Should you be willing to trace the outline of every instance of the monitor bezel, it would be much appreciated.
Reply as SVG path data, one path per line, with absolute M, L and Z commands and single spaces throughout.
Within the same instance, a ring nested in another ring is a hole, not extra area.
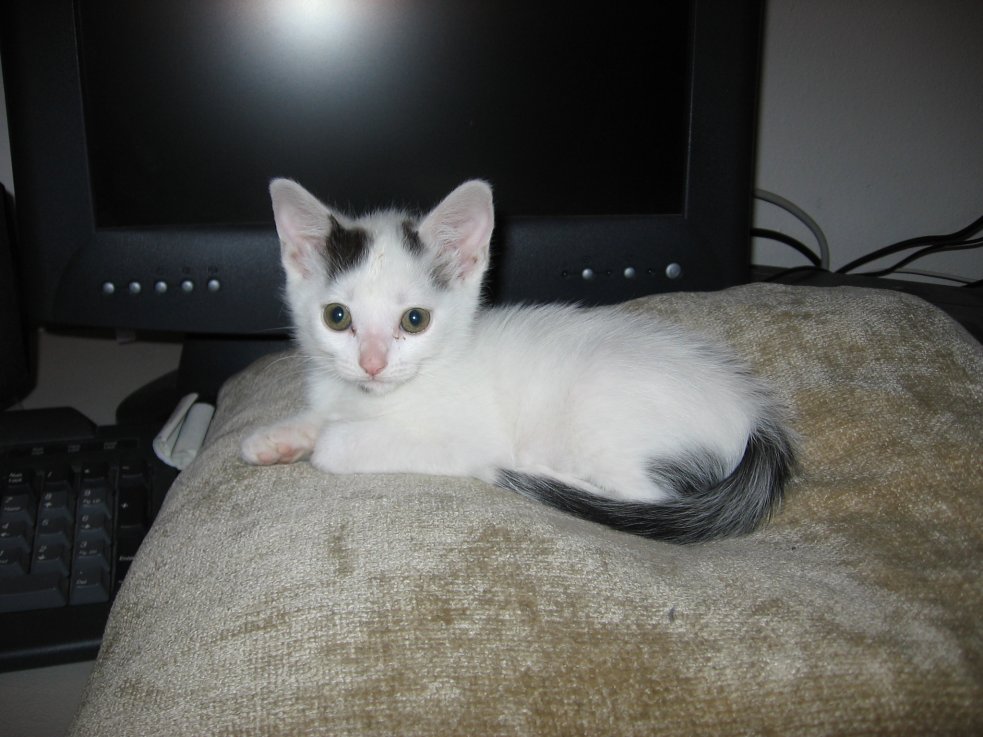
M 18 239 L 29 314 L 36 324 L 232 335 L 285 334 L 290 323 L 281 296 L 282 277 L 275 233 L 271 225 L 99 229 L 94 223 L 74 2 L 14 2 L 4 4 L 2 51 L 15 190 Z M 694 0 L 691 7 L 688 151 L 683 213 L 674 215 L 500 219 L 496 229 L 494 261 L 488 292 L 497 301 L 567 301 L 611 303 L 655 292 L 718 289 L 750 280 L 750 216 L 761 13 L 759 0 Z

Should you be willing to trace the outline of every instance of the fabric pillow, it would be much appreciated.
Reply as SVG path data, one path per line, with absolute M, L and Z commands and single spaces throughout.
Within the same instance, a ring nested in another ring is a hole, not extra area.
M 250 468 L 238 460 L 238 444 L 248 431 L 300 407 L 303 362 L 291 353 L 262 360 L 226 384 L 205 446 L 194 464 L 179 476 L 120 593 L 73 731 L 74 735 L 428 735 L 983 734 L 983 533 L 983 349 L 942 313 L 918 299 L 886 291 L 752 285 L 716 293 L 660 295 L 635 301 L 633 309 L 693 327 L 732 344 L 791 406 L 802 441 L 801 467 L 784 506 L 769 525 L 746 537 L 687 547 L 651 542 L 570 517 L 473 480 L 416 476 L 328 477 L 308 465 Z

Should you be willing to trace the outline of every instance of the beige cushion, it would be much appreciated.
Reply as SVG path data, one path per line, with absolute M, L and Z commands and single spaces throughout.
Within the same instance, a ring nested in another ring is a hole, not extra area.
M 237 459 L 243 434 L 300 407 L 303 363 L 291 354 L 264 359 L 226 385 L 202 455 L 178 479 L 117 600 L 73 735 L 408 735 L 983 734 L 983 349 L 942 313 L 918 299 L 890 292 L 755 285 L 711 294 L 674 294 L 641 299 L 634 306 L 726 339 L 775 385 L 792 407 L 802 442 L 801 469 L 782 510 L 768 526 L 747 537 L 689 547 L 652 542 L 584 522 L 470 479 L 400 476 L 330 477 L 307 465 L 249 468 Z

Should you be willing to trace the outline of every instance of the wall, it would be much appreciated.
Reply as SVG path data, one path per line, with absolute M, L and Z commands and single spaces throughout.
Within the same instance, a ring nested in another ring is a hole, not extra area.
M 958 230 L 983 213 L 983 1 L 969 0 L 771 0 L 767 3 L 757 162 L 757 187 L 779 193 L 805 209 L 822 227 L 830 243 L 834 268 L 880 246 L 912 236 Z M 983 279 L 983 249 L 929 257 L 920 266 Z M 805 263 L 789 248 L 756 243 L 754 262 L 781 265 Z M 771 227 L 789 222 L 769 205 L 757 205 L 756 224 Z M 789 232 L 806 238 L 807 231 L 789 227 Z

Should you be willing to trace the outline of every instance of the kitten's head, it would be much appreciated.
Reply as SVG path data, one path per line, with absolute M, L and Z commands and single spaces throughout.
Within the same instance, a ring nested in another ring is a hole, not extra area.
M 269 186 L 286 278 L 286 291 L 300 345 L 319 368 L 374 394 L 392 390 L 420 373 L 467 336 L 480 300 L 481 284 L 489 259 L 489 244 L 494 222 L 491 190 L 485 182 L 475 180 L 463 183 L 423 218 L 394 210 L 353 219 L 328 207 L 293 181 L 278 178 Z

